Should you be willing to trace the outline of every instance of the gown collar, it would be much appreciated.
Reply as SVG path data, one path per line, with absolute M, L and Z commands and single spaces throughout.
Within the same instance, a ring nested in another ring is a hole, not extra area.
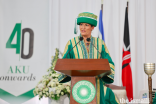
M 84 40 L 80 42 L 81 47 L 82 45 L 83 53 L 84 53 L 83 56 L 85 59 L 93 59 L 93 46 L 90 42 L 89 49 L 89 53 L 87 50 L 86 46 L 84 42 Z M 93 41 L 93 37 L 91 35 L 91 41 L 94 45 Z M 83 36 L 81 35 L 81 33 L 79 37 Z

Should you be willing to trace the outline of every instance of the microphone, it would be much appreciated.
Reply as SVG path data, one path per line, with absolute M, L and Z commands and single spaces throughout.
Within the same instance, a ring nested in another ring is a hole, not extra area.
M 89 38 L 85 39 L 89 42 L 91 42 L 91 43 L 100 54 L 100 60 L 102 58 L 101 54 L 97 48 L 95 46 L 90 40 L 92 39 Z
M 66 57 L 67 59 L 67 56 L 72 49 L 81 41 L 83 40 L 83 37 L 80 37 L 79 40 L 79 42 L 67 53 Z

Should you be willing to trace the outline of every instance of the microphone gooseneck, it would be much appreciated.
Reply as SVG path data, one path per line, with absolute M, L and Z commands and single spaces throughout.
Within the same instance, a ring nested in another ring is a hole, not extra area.
M 91 42 L 91 43 L 99 53 L 100 55 L 100 60 L 102 58 L 101 53 L 99 51 L 91 41 L 91 39 L 89 38 L 85 39 L 89 42 Z
M 81 41 L 83 40 L 83 37 L 80 37 L 79 40 L 79 42 L 67 53 L 66 57 L 67 59 L 67 56 L 72 49 Z

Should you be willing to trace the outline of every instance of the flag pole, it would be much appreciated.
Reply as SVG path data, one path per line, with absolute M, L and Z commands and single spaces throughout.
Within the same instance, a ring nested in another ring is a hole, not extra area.
M 128 12 L 129 0 L 127 0 L 127 14 Z
M 101 0 L 101 4 L 102 16 L 103 14 L 103 0 Z

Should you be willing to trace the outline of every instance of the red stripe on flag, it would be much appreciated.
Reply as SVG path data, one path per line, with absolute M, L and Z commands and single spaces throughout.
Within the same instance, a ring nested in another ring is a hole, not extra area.
M 132 78 L 132 74 L 130 64 L 127 65 L 127 66 L 122 69 L 122 80 L 123 86 L 127 86 L 126 87 L 127 96 L 128 98 L 130 102 L 133 98 L 133 87 Z

